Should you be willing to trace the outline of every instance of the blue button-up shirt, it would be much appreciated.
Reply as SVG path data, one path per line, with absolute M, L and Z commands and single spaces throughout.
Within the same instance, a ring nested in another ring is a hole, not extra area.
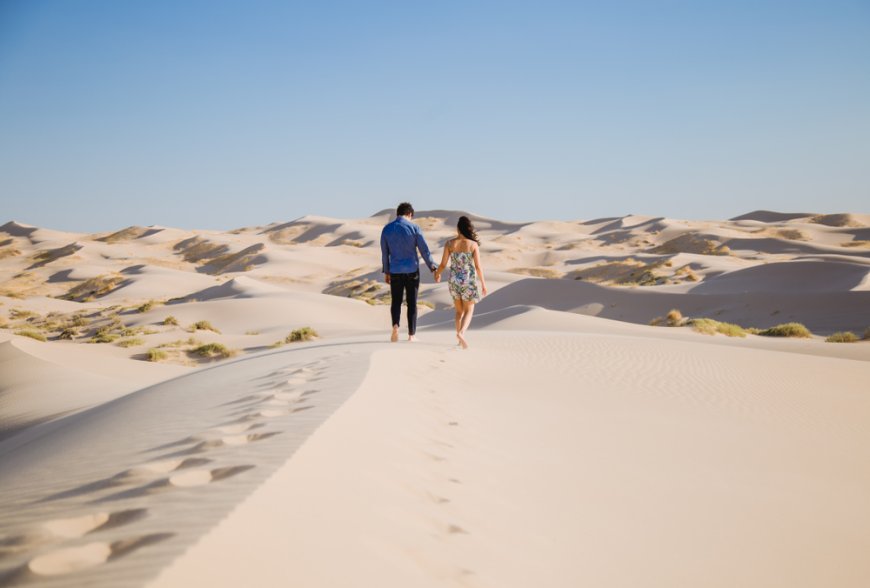
M 404 217 L 398 217 L 397 219 L 387 224 L 382 231 L 381 238 L 382 264 L 384 273 L 414 273 L 419 271 L 419 258 L 417 252 L 418 248 L 426 264 L 432 272 L 437 266 L 433 261 L 428 247 L 419 226 L 411 222 Z

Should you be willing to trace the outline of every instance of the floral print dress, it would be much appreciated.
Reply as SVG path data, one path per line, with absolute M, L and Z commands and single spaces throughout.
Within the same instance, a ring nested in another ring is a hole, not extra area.
M 454 299 L 478 302 L 481 298 L 479 284 L 478 280 L 472 252 L 452 252 L 450 255 L 450 266 L 449 289 L 451 295 Z

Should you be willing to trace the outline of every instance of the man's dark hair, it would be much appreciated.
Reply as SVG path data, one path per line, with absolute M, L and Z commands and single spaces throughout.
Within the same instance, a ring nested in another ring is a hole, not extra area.
M 414 215 L 414 210 L 412 205 L 407 202 L 402 202 L 397 208 L 397 216 L 401 217 L 402 216 Z

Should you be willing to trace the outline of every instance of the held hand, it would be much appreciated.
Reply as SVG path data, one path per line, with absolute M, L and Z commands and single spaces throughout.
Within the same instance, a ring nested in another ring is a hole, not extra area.
M 391 282 L 391 277 L 389 273 L 386 273 L 384 278 L 386 284 L 390 284 Z
M 434 273 L 434 280 L 436 283 L 440 283 L 441 279 L 441 272 L 440 272 L 436 270 Z

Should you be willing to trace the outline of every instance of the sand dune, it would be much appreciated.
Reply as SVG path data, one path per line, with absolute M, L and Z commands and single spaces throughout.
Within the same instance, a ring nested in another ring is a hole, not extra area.
M 422 271 L 419 343 L 389 345 L 389 291 L 380 272 L 379 235 L 392 210 L 357 220 L 313 216 L 226 231 L 133 226 L 96 234 L 62 232 L 10 222 L 0 226 L 0 585 L 88 586 L 523 586 L 865 586 L 870 580 L 867 503 L 870 342 L 826 343 L 824 337 L 847 329 L 861 338 L 870 325 L 870 215 L 757 211 L 722 222 L 633 215 L 595 219 L 506 222 L 475 214 L 490 294 L 477 307 L 468 352 L 455 348 L 453 303 L 447 288 Z M 707 318 L 761 329 L 788 322 L 803 322 L 813 333 L 804 339 L 704 334 L 691 327 L 650 327 L 673 308 L 692 319 Z M 438 261 L 462 211 L 420 210 L 416 217 Z

